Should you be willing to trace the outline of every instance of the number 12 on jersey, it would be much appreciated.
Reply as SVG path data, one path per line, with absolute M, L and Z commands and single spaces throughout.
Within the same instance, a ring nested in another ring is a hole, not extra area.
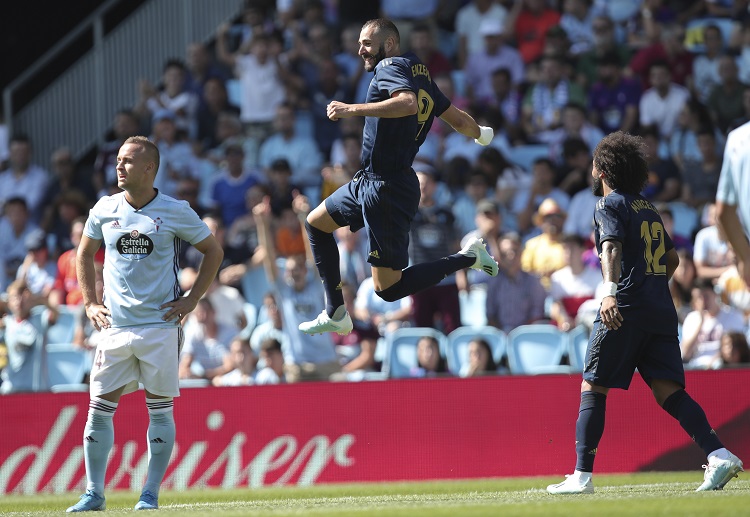
M 657 221 L 650 223 L 644 220 L 641 225 L 641 237 L 643 238 L 645 246 L 644 253 L 644 258 L 646 262 L 646 274 L 652 274 L 661 275 L 666 274 L 666 265 L 661 263 L 662 259 L 665 254 L 664 229 L 661 223 Z

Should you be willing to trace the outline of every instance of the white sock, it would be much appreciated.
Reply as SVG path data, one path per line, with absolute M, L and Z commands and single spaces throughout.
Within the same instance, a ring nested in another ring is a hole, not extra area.
M 569 476 L 577 480 L 581 484 L 585 484 L 590 480 L 592 479 L 592 473 L 575 470 L 573 474 L 574 475 Z
M 173 414 L 173 398 L 157 399 L 145 398 L 150 420 L 147 434 L 148 442 L 148 464 L 147 477 L 143 489 L 150 491 L 158 496 L 160 486 L 168 466 L 175 440 L 175 424 Z
M 708 458 L 709 462 L 712 458 L 716 458 L 720 460 L 725 460 L 729 459 L 729 451 L 725 448 L 721 448 L 711 452 L 708 456 Z
M 100 495 L 104 495 L 106 469 L 108 456 L 114 441 L 113 417 L 118 404 L 94 397 L 90 401 L 89 411 L 83 437 L 84 447 L 84 456 L 87 479 L 87 490 L 92 490 Z

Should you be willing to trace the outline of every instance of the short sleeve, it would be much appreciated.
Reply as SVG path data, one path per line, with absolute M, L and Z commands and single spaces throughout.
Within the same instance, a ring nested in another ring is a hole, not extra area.
M 180 223 L 175 232 L 177 236 L 191 244 L 195 244 L 207 238 L 212 233 L 205 223 L 200 219 L 195 211 L 189 206 L 187 202 L 181 202 L 181 206 L 182 210 L 180 216 Z
M 451 106 L 451 102 L 433 82 L 435 92 L 434 93 L 434 99 L 435 103 L 434 112 L 435 116 L 439 117 Z
M 596 206 L 594 215 L 599 235 L 599 241 L 602 242 L 613 240 L 623 243 L 625 240 L 625 225 L 621 214 L 617 209 L 606 202 L 607 198 L 603 198 Z
M 414 86 L 408 68 L 399 60 L 390 60 L 386 59 L 380 62 L 376 75 L 377 86 L 387 99 L 396 92 L 404 90 L 414 91 Z
M 103 240 L 102 226 L 101 221 L 98 215 L 97 210 L 99 203 L 98 203 L 89 211 L 89 215 L 85 224 L 83 234 L 90 239 L 99 240 Z

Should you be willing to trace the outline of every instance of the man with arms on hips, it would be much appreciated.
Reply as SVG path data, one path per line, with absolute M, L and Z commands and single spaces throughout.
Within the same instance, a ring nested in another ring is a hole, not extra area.
M 657 403 L 677 421 L 708 457 L 703 482 L 696 491 L 720 489 L 742 470 L 742 461 L 726 449 L 710 425 L 702 408 L 685 392 L 685 378 L 678 338 L 678 322 L 668 283 L 679 263 L 679 258 L 671 239 L 664 229 L 661 217 L 652 204 L 640 195 L 648 176 L 642 139 L 620 132 L 615 132 L 605 137 L 597 146 L 593 160 L 594 194 L 604 197 L 597 202 L 595 213 L 595 243 L 601 259 L 603 280 L 607 289 L 597 316 L 586 353 L 579 412 L 576 427 L 576 469 L 565 481 L 546 487 L 550 494 L 593 493 L 592 471 L 599 443 L 604 431 L 607 394 L 611 388 L 628 389 L 636 368 L 653 393 Z
M 173 397 L 178 396 L 178 357 L 182 339 L 181 318 L 193 310 L 215 276 L 223 257 L 223 251 L 207 227 L 185 201 L 179 201 L 162 194 L 153 187 L 160 160 L 158 148 L 144 136 L 129 137 L 119 150 L 116 169 L 118 185 L 124 192 L 101 198 L 90 212 L 77 253 L 77 272 L 87 317 L 102 336 L 96 351 L 90 379 L 90 404 L 83 442 L 88 487 L 79 502 L 66 510 L 71 512 L 105 510 L 104 488 L 107 458 L 114 441 L 113 419 L 120 397 L 137 389 L 139 382 L 144 386 L 149 417 L 147 478 L 135 510 L 158 509 L 158 493 L 174 444 Z M 187 241 L 205 255 L 189 295 L 181 297 L 177 275 L 180 238 Z M 98 300 L 95 293 L 94 256 L 103 241 L 106 248 L 104 270 L 104 300 Z
M 387 301 L 394 301 L 436 284 L 449 274 L 469 267 L 497 275 L 498 267 L 480 238 L 471 239 L 460 252 L 438 260 L 408 267 L 409 227 L 419 205 L 420 188 L 412 163 L 434 120 L 437 115 L 459 132 L 475 139 L 479 145 L 489 145 L 494 131 L 488 127 L 480 127 L 471 116 L 453 106 L 434 83 L 426 66 L 412 53 L 401 54 L 398 28 L 388 19 L 374 19 L 365 23 L 360 33 L 359 50 L 366 71 L 374 72 L 364 104 L 347 104 L 334 100 L 327 106 L 327 115 L 332 121 L 355 116 L 365 116 L 361 170 L 356 173 L 354 179 L 337 190 L 308 215 L 306 225 L 313 256 L 325 289 L 327 307 L 315 320 L 301 323 L 298 329 L 309 334 L 326 332 L 349 333 L 353 326 L 343 302 L 338 248 L 332 232 L 343 225 L 355 232 L 364 227 L 367 233 L 368 253 L 376 294 Z

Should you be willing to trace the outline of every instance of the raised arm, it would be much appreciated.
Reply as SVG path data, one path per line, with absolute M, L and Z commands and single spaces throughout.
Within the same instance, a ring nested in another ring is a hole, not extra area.
M 256 219 L 258 233 L 259 245 L 264 249 L 263 262 L 266 274 L 270 282 L 275 283 L 278 276 L 278 270 L 276 262 L 276 251 L 270 226 L 271 214 L 270 197 L 265 196 L 262 202 L 256 205 L 253 209 L 253 214 Z

